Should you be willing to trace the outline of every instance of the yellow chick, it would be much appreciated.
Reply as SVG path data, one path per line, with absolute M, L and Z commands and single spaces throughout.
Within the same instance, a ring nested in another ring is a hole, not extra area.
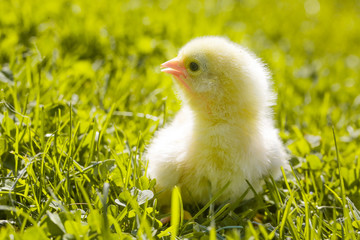
M 281 177 L 281 166 L 286 168 L 288 164 L 287 155 L 274 125 L 271 106 L 275 103 L 276 96 L 272 91 L 269 73 L 263 63 L 254 55 L 239 45 L 221 37 L 208 36 L 194 39 L 185 45 L 179 52 L 177 57 L 162 64 L 162 71 L 173 75 L 180 89 L 180 94 L 182 101 L 182 108 L 169 125 L 157 132 L 148 149 L 147 156 L 149 162 L 148 173 L 151 178 L 156 178 L 157 182 L 156 189 L 159 193 L 159 202 L 161 206 L 168 206 L 170 202 L 171 190 L 176 185 L 181 187 L 183 202 L 205 204 L 229 182 L 230 184 L 219 198 L 216 203 L 235 202 L 248 188 L 247 179 L 256 190 L 260 190 L 262 180 L 266 175 L 271 175 L 275 178 Z

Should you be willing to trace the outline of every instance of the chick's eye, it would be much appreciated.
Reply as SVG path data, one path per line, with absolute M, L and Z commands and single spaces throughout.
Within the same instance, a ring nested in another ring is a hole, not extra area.
M 197 63 L 193 62 L 191 62 L 189 66 L 189 69 L 190 67 L 191 71 L 195 71 L 194 72 L 198 70 L 199 69 L 199 65 Z

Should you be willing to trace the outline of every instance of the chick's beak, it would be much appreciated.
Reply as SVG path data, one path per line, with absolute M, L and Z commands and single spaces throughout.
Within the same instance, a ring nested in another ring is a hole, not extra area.
M 167 73 L 171 74 L 187 88 L 190 89 L 189 85 L 185 82 L 185 80 L 188 76 L 186 69 L 182 61 L 176 57 L 176 58 L 170 60 L 162 64 L 161 65 L 161 71 Z

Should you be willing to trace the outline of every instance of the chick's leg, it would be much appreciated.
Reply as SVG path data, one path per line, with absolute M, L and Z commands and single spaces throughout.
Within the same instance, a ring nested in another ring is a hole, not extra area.
M 160 208 L 160 212 L 163 216 L 160 220 L 162 223 L 164 225 L 170 222 L 171 220 L 171 203 L 172 191 L 171 189 L 168 189 L 164 190 L 156 191 L 160 194 L 158 194 L 158 201 Z M 182 210 L 183 218 L 185 220 L 189 220 L 193 217 L 192 216 L 188 211 L 184 210 Z M 158 187 L 155 189 L 159 189 L 159 185 Z
M 171 215 L 170 215 L 167 216 L 160 219 L 160 220 L 163 225 L 167 224 L 171 222 Z M 183 214 L 184 220 L 189 220 L 193 217 L 192 216 L 188 211 L 184 210 L 183 209 Z M 167 210 L 168 213 L 170 214 L 171 210 L 170 206 Z

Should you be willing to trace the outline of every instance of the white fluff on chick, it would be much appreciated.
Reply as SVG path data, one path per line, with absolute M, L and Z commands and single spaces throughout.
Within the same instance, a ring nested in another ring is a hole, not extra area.
M 183 201 L 187 203 L 206 203 L 230 181 L 230 184 L 216 203 L 235 202 L 248 188 L 247 179 L 256 190 L 260 190 L 262 180 L 265 176 L 272 175 L 275 179 L 281 176 L 281 166 L 286 168 L 288 164 L 286 153 L 273 122 L 271 106 L 275 103 L 276 96 L 272 91 L 269 73 L 263 63 L 254 55 L 240 46 L 222 37 L 200 37 L 189 42 L 180 50 L 178 56 L 162 65 L 162 71 L 173 75 L 180 88 L 182 107 L 171 123 L 157 133 L 147 151 L 147 157 L 149 162 L 148 173 L 151 178 L 156 178 L 157 182 L 156 190 L 160 192 L 159 201 L 162 206 L 170 205 L 171 189 L 176 185 L 181 188 Z

